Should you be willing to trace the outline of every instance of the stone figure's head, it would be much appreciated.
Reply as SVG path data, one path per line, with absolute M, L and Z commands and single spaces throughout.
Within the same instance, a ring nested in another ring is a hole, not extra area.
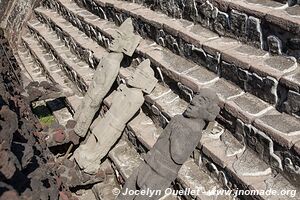
M 183 114 L 185 117 L 198 119 L 202 119 L 209 122 L 214 121 L 220 110 L 218 104 L 218 97 L 215 92 L 210 89 L 206 88 L 204 88 L 199 91 L 199 93 L 195 95 L 190 104 L 186 110 Z
M 118 29 L 113 32 L 112 33 L 113 41 L 110 43 L 109 47 L 110 51 L 123 53 L 131 57 L 133 54 L 138 45 L 139 45 L 141 38 L 139 35 L 135 35 L 134 33 L 134 29 L 131 18 L 129 18 L 125 20 Z

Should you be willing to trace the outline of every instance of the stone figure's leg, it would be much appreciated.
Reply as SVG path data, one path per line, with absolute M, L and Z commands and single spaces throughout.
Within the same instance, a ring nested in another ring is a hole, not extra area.
M 153 170 L 150 166 L 145 163 L 144 162 L 141 166 L 140 170 L 138 172 L 137 181 L 137 185 L 140 190 L 145 190 L 146 192 L 147 190 L 146 195 L 140 195 L 136 196 L 135 200 L 156 200 L 163 196 L 164 195 L 164 191 L 170 186 L 170 181 L 166 179 Z

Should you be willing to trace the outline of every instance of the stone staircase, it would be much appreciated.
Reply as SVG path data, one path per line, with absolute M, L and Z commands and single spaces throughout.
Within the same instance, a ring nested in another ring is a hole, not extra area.
M 52 1 L 46 0 L 41 7 L 35 9 L 32 18 L 24 29 L 18 53 L 25 79 L 40 82 L 46 80 L 59 84 L 65 93 L 65 105 L 58 108 L 48 103 L 56 118 L 62 123 L 75 112 L 92 79 L 94 70 L 102 58 L 108 53 L 107 48 L 111 41 L 113 32 L 126 18 L 131 17 L 137 34 L 142 36 L 143 40 L 136 50 L 133 59 L 126 58 L 131 65 L 124 64 L 119 73 L 118 83 L 131 74 L 135 64 L 144 59 L 149 59 L 159 81 L 150 95 L 145 96 L 145 104 L 133 120 L 129 122 L 120 141 L 108 155 L 124 182 L 136 168 L 146 152 L 153 146 L 162 130 L 168 123 L 172 117 L 183 112 L 194 94 L 202 87 L 213 88 L 218 94 L 221 111 L 212 133 L 203 133 L 203 137 L 190 159 L 182 167 L 173 188 L 203 188 L 206 192 L 214 189 L 249 190 L 275 190 L 279 193 L 284 190 L 296 190 L 298 194 L 293 197 L 285 195 L 266 196 L 262 195 L 251 196 L 239 195 L 239 199 L 300 199 L 300 181 L 300 143 L 299 62 L 299 45 L 300 6 L 271 0 L 257 1 L 232 0 L 190 1 L 183 5 L 176 1 L 138 1 L 134 3 L 118 0 L 56 0 Z M 198 195 L 183 196 L 179 195 L 164 197 L 164 199 L 234 199 L 233 195 L 210 196 L 202 193 Z M 113 93 L 105 99 L 105 106 L 109 107 Z

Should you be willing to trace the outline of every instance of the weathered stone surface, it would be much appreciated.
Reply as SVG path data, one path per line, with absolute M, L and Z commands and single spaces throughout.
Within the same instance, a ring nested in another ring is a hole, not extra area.
M 269 52 L 273 54 L 282 54 L 282 43 L 280 39 L 278 37 L 271 35 L 272 36 L 268 36 L 267 41 L 268 46 L 269 48 Z
M 253 120 L 262 115 L 272 108 L 269 104 L 266 103 L 252 95 L 248 93 L 244 94 L 226 102 L 225 107 L 225 109 L 231 113 L 232 115 L 246 123 L 251 123 Z
M 155 103 L 155 106 L 159 108 L 159 110 L 169 118 L 176 116 L 174 115 L 182 114 L 187 107 L 188 103 L 184 101 L 176 94 L 172 92 L 170 92 L 166 94 L 157 99 Z
M 187 86 L 195 92 L 199 92 L 199 91 L 202 87 L 211 85 L 219 79 L 215 74 L 201 67 L 196 67 L 191 70 L 190 70 L 186 73 L 180 77 L 180 82 L 185 85 Z
M 219 132 L 215 135 L 214 135 L 210 133 L 206 135 L 203 135 L 203 139 L 201 139 L 201 143 L 203 144 L 202 150 L 204 154 L 213 160 L 213 162 L 220 166 L 222 168 L 224 168 L 234 162 L 236 159 L 235 155 L 243 153 L 244 149 L 238 142 L 232 144 L 229 140 L 228 141 L 229 137 L 222 137 L 222 142 L 220 139 L 220 134 L 224 134 L 224 130 L 221 131 L 223 132 Z M 229 142 L 230 144 L 232 149 L 240 149 L 231 155 L 228 145 Z M 231 133 L 227 133 L 225 134 L 229 134 Z
M 145 100 L 150 103 L 153 104 L 155 104 L 156 100 L 160 98 L 168 93 L 172 93 L 172 90 L 171 89 L 167 87 L 162 84 L 157 84 L 153 91 L 152 90 L 151 94 L 145 96 Z
M 201 190 L 200 194 L 190 195 L 194 198 L 204 199 L 208 200 L 212 200 L 217 198 L 218 200 L 225 199 L 231 199 L 231 197 L 229 196 L 225 196 L 219 195 L 221 196 L 212 195 L 208 192 L 210 192 L 212 188 L 221 189 L 221 185 L 216 185 L 215 181 L 205 172 L 200 169 L 199 168 L 195 163 L 193 160 L 188 160 L 188 161 L 184 163 L 178 173 L 178 178 L 177 178 L 181 184 L 184 188 L 188 188 L 195 191 Z
M 232 10 L 230 14 L 231 27 L 231 31 L 234 36 L 239 37 L 245 37 L 246 35 L 246 28 L 248 16 L 245 14 L 239 12 L 235 10 Z
M 289 72 L 295 70 L 297 66 L 296 60 L 292 59 L 294 58 L 285 57 L 273 56 L 275 57 L 271 57 L 265 60 L 265 63 L 269 66 L 277 70 L 279 70 L 285 72 Z
M 156 45 L 154 47 L 150 49 L 145 51 L 146 56 L 149 57 L 154 65 L 159 67 L 163 72 L 165 74 L 169 77 L 177 81 L 181 80 L 180 79 L 181 74 L 187 71 L 196 66 L 197 65 L 191 62 L 190 62 L 179 56 L 175 55 L 171 52 Z
M 271 173 L 271 168 L 265 163 L 257 158 L 250 150 L 246 150 L 233 165 L 233 169 L 236 171 L 237 175 L 246 176 L 261 176 L 270 175 Z M 255 160 L 256 162 L 253 161 Z
M 278 82 L 276 79 L 269 76 L 263 77 L 261 77 L 255 73 L 250 73 L 248 74 L 247 75 L 247 81 L 245 84 L 245 90 L 265 101 L 273 105 L 277 105 L 275 104 L 278 103 L 279 99 L 279 95 L 277 94 Z
M 284 111 L 288 113 L 289 114 L 293 114 L 300 115 L 300 104 L 299 106 L 300 98 L 300 94 L 291 90 L 289 90 L 288 93 L 286 101 L 283 103 L 283 107 Z
M 139 166 L 143 161 L 140 156 L 133 147 L 129 145 L 130 144 L 126 141 L 122 140 L 109 152 L 109 156 L 113 162 L 118 168 L 123 178 L 126 180 L 134 173 L 135 173 L 137 169 Z
M 113 191 L 117 191 L 115 190 L 119 189 L 119 185 L 116 179 L 113 175 L 110 175 L 109 177 L 108 175 L 105 181 L 94 185 L 92 189 L 93 192 L 97 199 L 98 200 L 115 200 L 116 196 L 113 192 Z
M 131 19 L 127 19 L 119 28 L 117 32 L 112 36 L 114 40 L 113 41 L 110 45 L 109 48 L 111 51 L 118 52 L 122 52 L 127 55 L 130 56 L 133 54 L 141 39 L 141 37 L 137 35 L 133 34 L 134 30 Z
M 74 129 L 79 136 L 84 137 L 86 134 L 90 125 L 91 124 L 95 114 L 99 109 L 103 99 L 107 93 L 110 89 L 118 74 L 120 66 L 121 60 L 123 59 L 123 55 L 120 53 L 111 53 L 101 61 L 95 72 L 93 81 L 88 90 L 84 98 L 81 103 L 80 107 L 76 111 L 74 118 L 77 122 L 77 123 Z
M 298 34 L 300 30 L 299 29 L 300 19 L 297 17 L 290 15 L 287 11 L 282 9 L 283 10 L 272 10 L 266 17 L 267 22 L 278 25 L 280 27 L 284 30 L 285 30 L 294 34 Z
M 77 195 L 74 195 L 76 199 L 77 198 L 79 200 L 84 200 L 88 199 L 93 200 L 97 200 L 97 199 L 94 194 L 92 190 L 91 189 L 87 190 L 81 190 L 76 192 L 81 194 Z
M 288 73 L 288 74 L 283 76 L 280 80 L 281 83 L 288 88 L 289 88 L 297 92 L 300 92 L 300 71 L 298 70 L 293 71 L 295 72 Z
M 224 53 L 222 56 L 222 60 L 232 63 L 239 67 L 243 69 L 249 69 L 250 65 L 257 65 L 258 61 L 263 58 L 266 54 L 266 52 L 262 50 L 250 46 L 244 45 L 238 45 L 236 48 L 230 49 L 224 52 Z
M 300 141 L 296 142 L 296 143 L 293 148 L 294 148 L 294 149 L 298 154 L 299 156 L 300 154 Z
M 247 20 L 247 40 L 253 43 L 254 43 L 257 48 L 262 48 L 263 46 L 262 30 L 261 27 L 261 21 L 257 18 L 250 16 L 249 16 Z
M 299 195 L 297 192 L 297 188 L 292 185 L 280 174 L 279 174 L 274 177 L 270 177 L 267 179 L 266 179 L 264 183 L 252 183 L 250 186 L 251 189 L 259 190 L 263 190 L 266 191 L 272 188 L 272 190 L 276 191 L 276 195 L 262 195 L 263 198 L 269 200 L 274 199 L 278 200 L 285 199 L 295 199 L 293 200 L 299 199 Z M 289 191 L 287 190 L 291 191 L 288 193 L 282 193 L 282 191 Z
M 255 120 L 254 122 L 254 126 L 268 135 L 274 140 L 278 143 L 285 147 L 289 149 L 299 140 L 300 128 L 300 124 L 299 119 L 296 118 L 291 116 L 284 113 L 280 113 L 274 109 L 266 113 L 261 117 Z
M 126 81 L 129 86 L 140 89 L 145 93 L 148 94 L 150 94 L 158 81 L 154 76 L 154 72 L 150 66 L 150 60 L 148 59 L 144 61 L 135 69 L 135 70 L 131 76 Z
M 209 1 L 205 1 L 204 3 L 196 5 L 198 12 L 198 17 L 196 17 L 196 21 L 197 21 L 203 25 L 204 26 L 209 26 L 209 23 L 213 16 L 214 11 L 214 7 L 213 6 Z
M 227 50 L 240 46 L 239 42 L 236 42 L 238 41 L 225 37 L 227 38 L 220 38 L 208 41 L 203 44 L 203 47 L 202 47 L 205 52 L 215 56 L 216 55 L 222 52 L 227 52 Z
M 79 90 L 83 93 L 87 91 L 87 86 L 91 83 L 93 75 L 94 70 L 87 68 L 83 65 L 83 66 L 78 63 L 78 57 L 74 54 L 73 54 L 69 48 L 65 46 L 63 42 L 57 39 L 57 33 L 51 30 L 47 30 L 42 24 L 28 24 L 29 29 L 35 34 L 38 41 L 46 48 L 52 50 L 51 53 L 59 62 L 63 68 L 67 73 L 69 78 L 76 84 Z
M 220 104 L 218 104 L 222 107 L 226 100 L 230 99 L 228 98 L 233 98 L 234 96 L 241 95 L 243 92 L 240 88 L 234 85 L 222 78 L 221 78 L 217 81 L 211 86 L 209 87 L 216 91 L 217 94 L 220 100 Z
M 133 132 L 139 140 L 141 142 L 145 145 L 146 148 L 150 149 L 153 147 L 157 140 L 162 130 L 156 128 L 152 120 L 148 117 L 142 112 L 133 119 L 133 120 L 128 123 L 128 129 Z
M 195 24 L 195 25 L 188 26 L 178 33 L 178 36 L 184 40 L 186 42 L 192 44 L 196 46 L 203 44 L 205 42 L 215 39 L 217 39 L 219 36 L 215 33 L 207 29 L 206 29 L 199 25 Z
M 219 34 L 224 36 L 224 35 L 228 34 L 227 33 L 230 29 L 230 24 L 229 15 L 227 13 L 220 11 L 219 10 L 215 21 L 214 22 L 213 27 L 214 25 L 214 30 Z
M 75 158 L 77 162 L 86 172 L 91 173 L 98 169 L 98 165 L 100 164 L 100 159 L 104 157 L 112 146 L 120 136 L 125 126 L 128 121 L 137 111 L 141 106 L 144 100 L 141 90 L 133 88 L 129 88 L 124 85 L 120 85 L 118 93 L 114 97 L 111 108 L 108 111 L 104 118 L 94 121 L 95 125 L 92 131 L 93 135 L 90 136 L 86 144 L 80 146 L 75 152 Z M 128 111 L 123 111 L 121 116 L 118 109 L 122 107 Z M 128 95 L 130 98 L 129 100 Z

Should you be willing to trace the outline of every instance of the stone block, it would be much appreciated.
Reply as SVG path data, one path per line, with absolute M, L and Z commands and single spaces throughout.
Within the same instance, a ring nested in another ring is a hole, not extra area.
M 297 92 L 290 90 L 288 92 L 286 101 L 283 104 L 283 110 L 289 114 L 295 114 L 299 116 L 300 114 L 300 103 L 299 105 L 300 99 L 300 94 Z
M 227 34 L 230 29 L 230 24 L 229 15 L 227 13 L 220 11 L 218 11 L 217 16 L 215 20 L 213 25 L 214 29 L 218 34 L 223 36 L 227 35 Z
M 246 14 L 238 12 L 239 11 L 233 10 L 230 13 L 231 31 L 232 34 L 236 37 L 241 38 L 245 38 L 247 33 L 246 29 L 248 16 Z
M 264 47 L 263 46 L 263 41 L 262 34 L 261 23 L 260 19 L 256 18 L 252 16 L 249 16 L 247 20 L 247 39 L 250 43 L 255 45 L 255 47 L 260 48 Z
M 278 82 L 277 80 L 273 78 L 268 76 L 266 77 L 261 77 L 254 73 L 249 73 L 248 76 L 248 81 L 246 82 L 245 89 L 246 91 L 251 93 L 265 101 L 271 104 L 275 105 L 278 103 L 278 99 L 277 88 Z
M 282 41 L 277 37 L 273 35 L 271 35 L 267 37 L 267 42 L 269 50 L 270 53 L 273 54 L 282 54 Z
M 205 69 L 202 68 L 204 67 L 196 67 L 181 76 L 180 81 L 181 83 L 185 85 L 191 89 L 195 92 L 199 92 L 200 88 L 211 85 L 219 79 L 215 74 Z
M 216 92 L 220 100 L 220 102 L 219 106 L 222 108 L 226 100 L 230 99 L 228 98 L 233 98 L 234 96 L 241 95 L 243 92 L 240 88 L 234 85 L 222 78 L 221 78 L 218 80 L 212 85 L 209 87 L 211 88 Z
M 135 171 L 142 162 L 142 160 L 140 156 L 133 147 L 129 145 L 130 144 L 126 141 L 122 140 L 109 152 L 109 156 L 114 164 L 116 165 L 124 179 L 127 180 L 131 174 Z

